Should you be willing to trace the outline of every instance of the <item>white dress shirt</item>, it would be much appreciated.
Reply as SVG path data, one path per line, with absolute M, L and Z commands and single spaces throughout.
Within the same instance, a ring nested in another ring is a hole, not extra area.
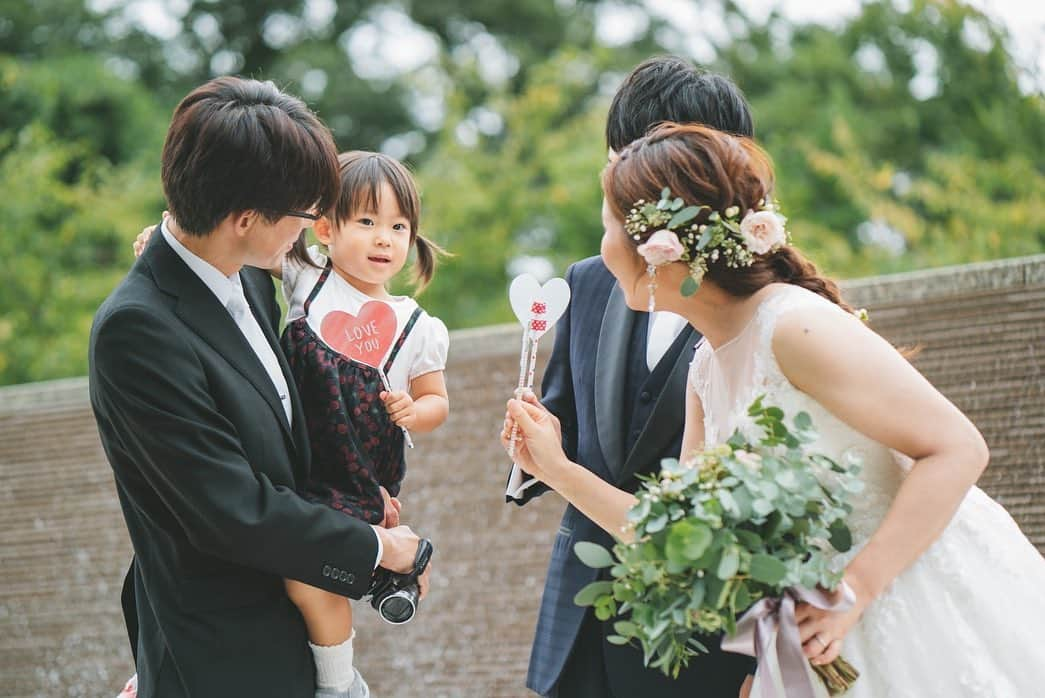
M 292 425 L 292 410 L 288 386 L 277 357 L 247 303 L 238 273 L 227 277 L 215 267 L 192 252 L 178 241 L 168 229 L 165 220 L 161 228 L 164 238 L 175 252 L 203 282 L 230 314 L 268 375 L 281 401 L 288 424 Z
M 651 314 L 649 321 L 647 340 L 646 358 L 648 369 L 652 372 L 661 359 L 680 334 L 687 324 L 686 319 L 674 313 L 667 311 L 656 311 Z
M 282 403 L 288 424 L 292 425 L 292 409 L 287 382 L 274 352 L 246 301 L 239 275 L 226 276 L 215 267 L 189 250 L 172 235 L 164 221 L 161 226 L 162 235 L 172 249 L 201 280 L 230 314 L 267 373 Z M 373 568 L 377 567 L 383 555 L 383 544 L 380 536 L 375 529 L 374 534 L 377 539 L 377 555 Z

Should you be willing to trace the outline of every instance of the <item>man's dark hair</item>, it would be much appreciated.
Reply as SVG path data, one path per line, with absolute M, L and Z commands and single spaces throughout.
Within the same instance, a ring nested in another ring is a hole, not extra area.
M 651 57 L 639 65 L 629 74 L 613 98 L 607 119 L 606 138 L 608 147 L 616 152 L 645 135 L 652 126 L 660 122 L 699 123 L 727 133 L 749 137 L 753 136 L 753 124 L 749 106 L 741 90 L 729 78 L 699 69 L 689 62 L 675 55 Z
M 234 77 L 219 77 L 199 87 L 186 96 L 176 108 L 166 138 L 162 158 L 162 180 L 168 209 L 184 233 L 206 236 L 230 214 L 254 209 L 273 222 L 289 211 L 329 210 L 336 201 L 339 189 L 337 151 L 330 132 L 300 99 L 281 92 L 273 83 Z

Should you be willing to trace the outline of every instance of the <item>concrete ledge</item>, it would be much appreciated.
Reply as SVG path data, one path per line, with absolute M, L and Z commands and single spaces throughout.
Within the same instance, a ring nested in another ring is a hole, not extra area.
M 901 273 L 840 282 L 846 300 L 857 307 L 892 305 L 935 298 L 961 296 L 998 290 L 1045 284 L 1045 254 Z
M 89 401 L 87 376 L 56 380 L 0 387 L 0 415 L 31 412 L 40 409 L 52 409 L 64 407 L 81 407 Z

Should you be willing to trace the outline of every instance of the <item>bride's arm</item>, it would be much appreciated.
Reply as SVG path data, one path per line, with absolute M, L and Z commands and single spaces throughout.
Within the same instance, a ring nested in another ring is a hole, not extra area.
M 704 411 L 699 397 L 691 385 L 687 381 L 686 394 L 686 402 L 685 423 L 679 460 L 684 463 L 693 453 L 702 449 L 704 445 Z
M 879 594 L 941 534 L 965 495 L 986 467 L 989 456 L 987 446 L 975 426 L 886 341 L 855 318 L 841 313 L 798 311 L 781 317 L 774 332 L 773 349 L 783 373 L 793 384 L 853 428 L 880 443 L 916 460 L 878 530 L 846 569 L 846 578 L 857 593 L 861 608 Z
M 619 540 L 629 541 L 634 534 L 626 516 L 637 500 L 635 496 L 610 484 L 587 469 L 569 460 L 562 450 L 557 420 L 530 392 L 523 401 L 510 400 L 501 441 L 506 447 L 513 420 L 518 423 L 523 440 L 517 443 L 515 454 L 516 462 L 523 470 L 543 482 L 562 496 L 591 520 Z M 686 422 L 681 451 L 681 458 L 702 447 L 704 438 L 703 411 L 698 395 L 687 386 L 686 411 Z
M 591 520 L 619 540 L 631 540 L 632 531 L 627 519 L 627 513 L 636 502 L 635 496 L 610 484 L 582 466 L 569 460 L 563 451 L 556 417 L 540 404 L 530 393 L 526 398 L 526 402 L 510 399 L 501 440 L 506 448 L 513 423 L 518 424 L 519 435 L 514 454 L 516 465 L 556 491 Z
M 575 463 L 567 461 L 562 468 L 557 469 L 552 481 L 547 483 L 587 517 L 617 539 L 627 542 L 633 539 L 633 530 L 627 518 L 628 511 L 636 504 L 637 500 L 635 496 L 610 484 L 587 469 Z

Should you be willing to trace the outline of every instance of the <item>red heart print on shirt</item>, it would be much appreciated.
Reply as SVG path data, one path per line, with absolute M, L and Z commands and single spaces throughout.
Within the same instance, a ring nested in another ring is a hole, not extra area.
M 320 333 L 324 341 L 332 348 L 350 359 L 373 367 L 382 368 L 381 362 L 388 353 L 396 337 L 397 319 L 394 311 L 388 304 L 378 301 L 368 301 L 360 309 L 358 316 L 339 310 L 331 311 L 323 318 L 320 329 Z

